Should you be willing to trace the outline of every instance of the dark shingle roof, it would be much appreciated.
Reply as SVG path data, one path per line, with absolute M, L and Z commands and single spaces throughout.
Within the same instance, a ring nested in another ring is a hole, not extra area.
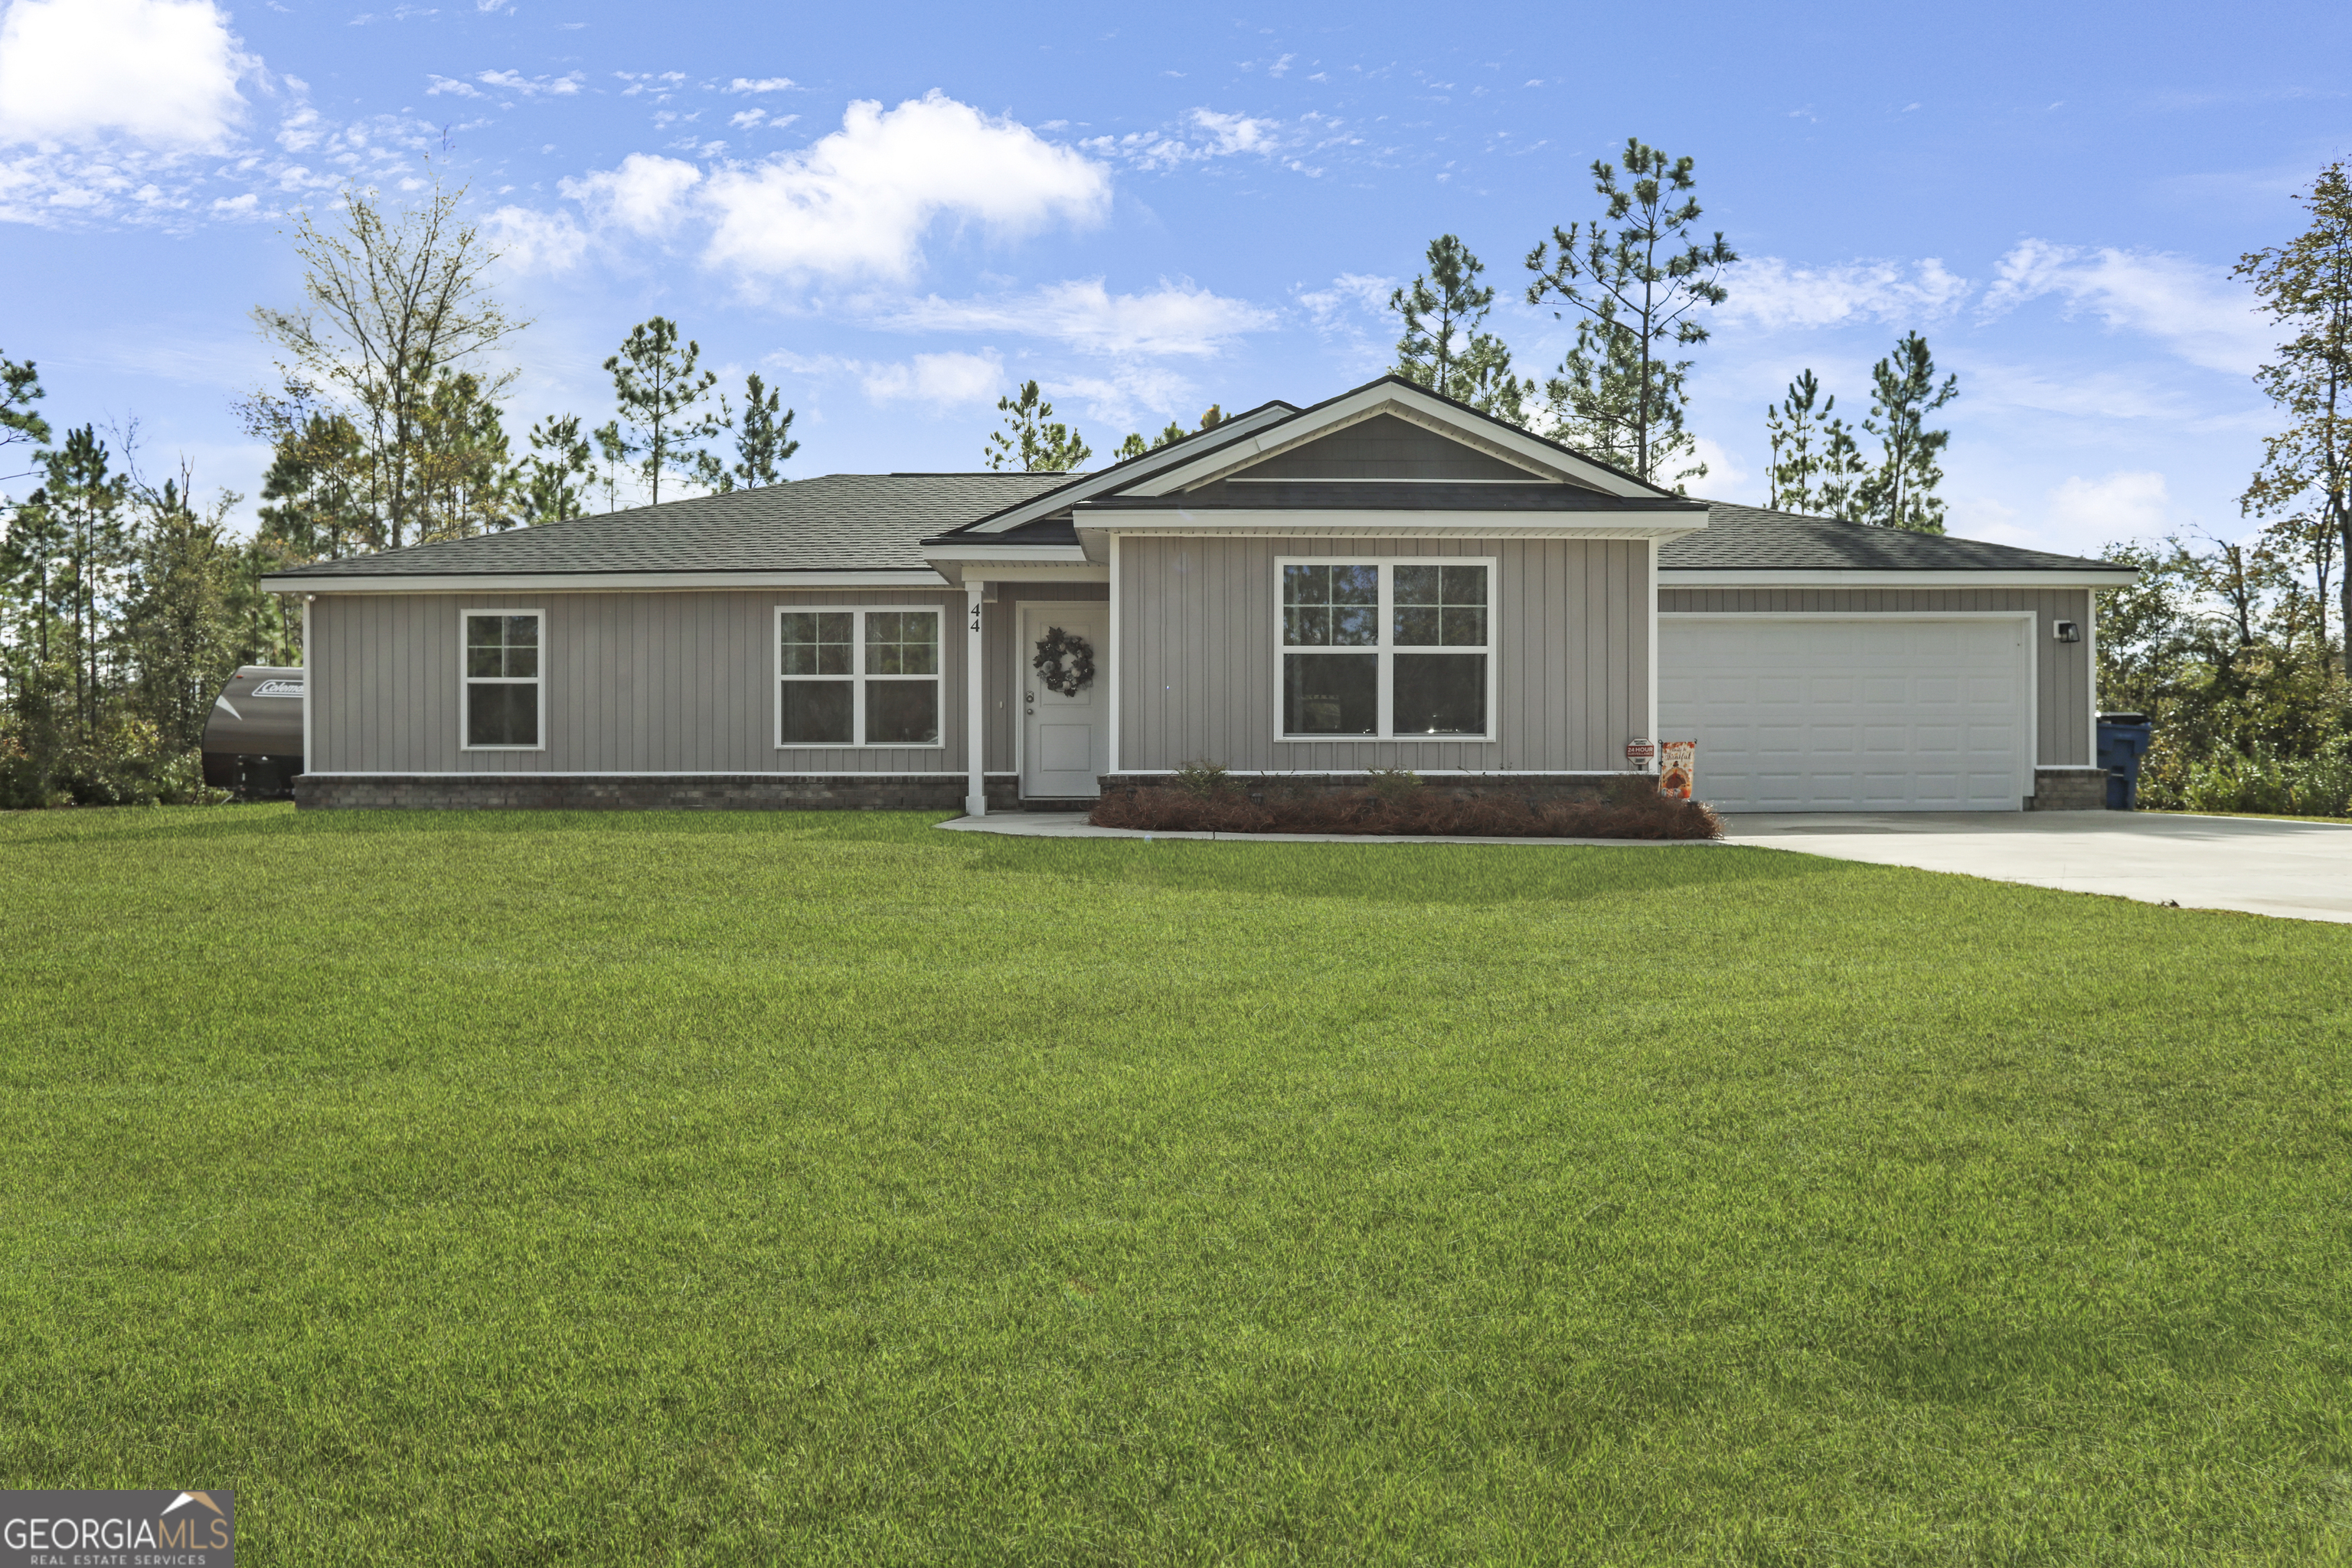
M 1983 542 L 1867 526 L 1834 519 L 1804 516 L 1712 500 L 1707 529 L 1663 544 L 1658 563 L 1664 571 L 1726 570 L 2039 571 L 2129 570 L 2115 563 Z
M 926 570 L 920 542 L 1067 484 L 1072 475 L 977 472 L 824 476 L 775 487 L 700 498 L 289 569 L 272 576 L 319 577 Z M 1272 481 L 1213 487 L 1184 496 L 1083 502 L 1076 508 L 1243 505 L 1365 508 L 1447 506 L 1670 512 L 1702 503 L 1709 509 L 1706 530 L 1663 544 L 1659 565 L 1668 572 L 1709 570 L 2039 571 L 2124 570 L 2112 563 L 1982 542 L 1911 533 L 1724 502 L 1692 502 L 1677 497 L 1616 498 L 1550 485 L 1416 486 Z M 1066 514 L 1013 530 L 991 542 L 1066 544 L 1076 537 Z
M 776 486 L 671 502 L 342 560 L 320 562 L 272 575 L 337 576 L 818 571 L 925 569 L 920 539 L 1068 481 L 1066 474 L 979 472 L 824 476 Z

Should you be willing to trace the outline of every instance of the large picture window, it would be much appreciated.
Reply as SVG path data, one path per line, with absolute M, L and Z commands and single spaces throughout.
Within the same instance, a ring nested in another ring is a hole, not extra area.
M 461 745 L 467 750 L 537 750 L 542 748 L 543 713 L 541 674 L 542 614 L 536 610 L 467 610 L 462 616 L 463 700 Z
M 1282 733 L 1293 739 L 1486 738 L 1490 726 L 1492 564 L 1491 561 L 1284 561 L 1276 563 L 1281 580 Z
M 942 612 L 937 609 L 779 608 L 777 746 L 936 746 L 941 743 L 940 637 Z

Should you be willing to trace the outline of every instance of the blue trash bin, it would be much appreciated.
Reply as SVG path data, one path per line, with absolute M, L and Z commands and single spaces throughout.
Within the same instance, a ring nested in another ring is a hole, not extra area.
M 2136 810 L 2140 764 L 2152 742 L 2152 725 L 2144 714 L 2126 712 L 2098 714 L 2097 739 L 2099 765 L 2106 771 L 2106 808 L 2112 810 Z

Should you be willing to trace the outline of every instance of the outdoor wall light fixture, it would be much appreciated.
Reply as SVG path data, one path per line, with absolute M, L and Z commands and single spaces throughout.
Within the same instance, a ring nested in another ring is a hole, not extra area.
M 2060 643 L 2079 643 L 2081 639 L 2081 631 L 2078 624 L 2072 621 L 2060 620 L 2053 623 L 2053 638 Z

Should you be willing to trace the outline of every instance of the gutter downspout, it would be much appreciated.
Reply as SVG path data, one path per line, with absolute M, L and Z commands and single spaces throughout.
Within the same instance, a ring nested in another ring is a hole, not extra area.
M 968 607 L 968 637 L 966 656 L 967 689 L 967 791 L 965 808 L 967 816 L 978 817 L 987 815 L 984 789 L 984 763 L 985 758 L 982 618 L 983 584 L 975 581 L 966 583 Z

